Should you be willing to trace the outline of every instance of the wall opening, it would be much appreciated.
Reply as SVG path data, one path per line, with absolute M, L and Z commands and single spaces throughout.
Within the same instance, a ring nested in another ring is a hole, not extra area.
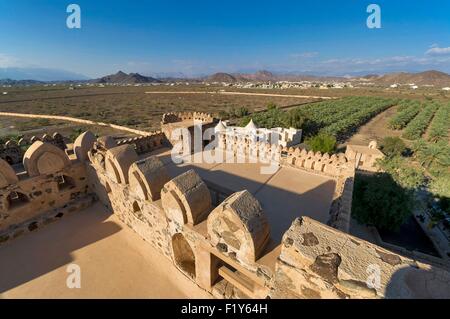
M 172 241 L 173 257 L 176 264 L 182 271 L 192 278 L 195 278 L 196 274 L 195 263 L 195 256 L 193 251 L 191 247 L 187 241 L 181 233 L 177 233 L 172 237 Z
M 11 209 L 9 210 L 20 208 L 28 204 L 29 203 L 29 199 L 28 198 L 25 194 L 18 192 L 12 192 L 8 195 L 7 199 L 8 209 Z
M 140 212 L 141 210 L 141 209 L 137 201 L 136 200 L 133 204 L 133 212 Z
M 106 182 L 105 185 L 105 189 L 108 194 L 112 192 L 112 190 L 108 182 Z
M 76 187 L 74 179 L 66 175 L 59 175 L 61 176 L 57 176 L 56 179 L 59 191 L 62 191 L 74 188 Z
M 121 183 L 121 180 L 119 172 L 113 161 L 110 159 L 108 159 L 110 165 L 113 169 L 115 177 L 116 177 L 116 181 L 119 183 Z
M 147 200 L 149 199 L 149 195 L 148 194 L 147 189 L 144 182 L 143 181 L 139 173 L 135 171 L 133 171 L 133 176 L 135 177 L 139 184 L 144 194 L 144 198 Z

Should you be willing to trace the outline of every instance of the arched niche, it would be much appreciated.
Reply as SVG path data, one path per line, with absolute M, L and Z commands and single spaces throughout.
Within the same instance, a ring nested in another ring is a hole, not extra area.
M 238 260 L 248 264 L 254 263 L 256 259 L 260 257 L 270 237 L 270 231 L 267 219 L 258 201 L 246 190 L 235 193 L 229 197 L 210 213 L 207 220 L 207 228 L 212 246 L 221 246 L 221 251 L 234 254 Z
M 78 136 L 74 142 L 73 147 L 74 153 L 75 153 L 78 160 L 83 161 L 87 160 L 88 158 L 88 153 L 92 148 L 96 140 L 95 136 L 92 132 L 88 131 L 85 132 Z
M 193 250 L 188 242 L 185 238 L 182 233 L 177 233 L 172 236 L 172 243 L 173 259 L 177 267 L 186 274 L 192 278 L 196 278 L 195 256 Z
M 14 184 L 18 182 L 18 178 L 13 169 L 10 165 L 9 163 L 2 159 L 0 159 L 0 188 L 3 188 L 12 184 Z
M 181 225 L 188 223 L 194 225 L 204 220 L 211 209 L 211 197 L 208 188 L 198 175 L 194 170 L 190 170 L 173 179 L 165 184 L 161 192 L 161 197 L 162 205 L 168 219 L 173 221 Z
M 117 183 L 127 184 L 129 180 L 128 179 L 128 174 L 130 166 L 136 161 L 138 160 L 138 156 L 132 146 L 127 144 L 115 147 L 110 149 L 106 152 L 105 161 L 105 167 L 106 173 L 111 179 Z
M 37 176 L 47 174 L 53 174 L 62 170 L 67 167 L 71 165 L 71 163 L 66 153 L 59 148 L 49 143 L 44 143 L 40 141 L 35 141 L 25 153 L 23 160 L 23 164 L 30 177 Z
M 129 172 L 129 180 L 131 192 L 143 200 L 149 200 L 154 201 L 160 199 L 161 195 L 161 191 L 163 187 L 170 179 L 163 163 L 155 156 L 152 156 L 136 162 L 131 165 Z

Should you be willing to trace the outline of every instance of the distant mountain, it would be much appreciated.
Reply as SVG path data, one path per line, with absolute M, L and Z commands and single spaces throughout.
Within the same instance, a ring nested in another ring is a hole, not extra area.
M 226 73 L 218 72 L 220 73 L 216 73 L 210 76 L 205 80 L 208 82 L 219 82 L 232 83 L 237 82 L 237 81 L 236 77 L 230 74 Z
M 14 86 L 34 85 L 40 84 L 44 84 L 45 82 L 33 80 L 20 80 L 4 79 L 0 79 L 0 85 L 3 86 L 7 85 Z
M 396 83 L 401 84 L 411 84 L 413 83 L 417 85 L 433 85 L 437 86 L 446 85 L 450 85 L 450 75 L 436 70 L 427 71 L 418 73 L 408 73 L 404 72 L 396 73 L 392 73 L 381 76 L 376 79 L 376 83 L 385 84 L 392 84 Z
M 86 76 L 68 71 L 55 69 L 41 68 L 22 68 L 13 67 L 9 68 L 0 68 L 0 79 L 25 80 L 31 79 L 37 81 L 64 81 L 85 80 L 89 79 Z
M 242 78 L 251 81 L 256 81 L 265 82 L 272 81 L 276 80 L 276 76 L 271 72 L 266 70 L 261 70 L 254 73 L 240 74 L 238 76 Z
M 108 75 L 93 81 L 95 83 L 102 83 L 125 84 L 129 84 L 152 83 L 160 83 L 161 81 L 152 77 L 150 77 L 144 76 L 138 73 L 130 73 L 128 74 L 121 71 L 120 71 L 115 74 L 109 75 Z

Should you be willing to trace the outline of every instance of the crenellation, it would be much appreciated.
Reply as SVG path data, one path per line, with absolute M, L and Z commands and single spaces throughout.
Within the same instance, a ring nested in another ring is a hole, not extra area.
M 243 155 L 272 161 L 280 168 L 299 170 L 332 181 L 334 189 L 327 225 L 298 213 L 289 228 L 283 231 L 282 239 L 274 239 L 266 209 L 251 191 L 245 189 L 237 191 L 220 191 L 222 186 L 203 179 L 195 167 L 175 173 L 153 152 L 162 146 L 165 136 L 162 132 L 119 140 L 107 136 L 96 139 L 89 131 L 78 136 L 74 144 L 75 158 L 69 158 L 67 154 L 53 144 L 37 141 L 25 152 L 24 164 L 26 176 L 19 178 L 7 161 L 0 161 L 0 243 L 59 219 L 60 214 L 79 209 L 98 200 L 124 223 L 171 261 L 180 272 L 216 298 L 391 298 L 429 295 L 435 297 L 449 295 L 444 286 L 450 280 L 447 272 L 437 266 L 419 263 L 348 234 L 351 216 L 351 205 L 356 164 L 354 160 L 341 153 L 333 155 L 242 138 L 220 135 L 217 147 L 236 157 Z M 190 121 L 196 118 L 209 118 L 206 113 L 167 114 L 162 122 L 177 119 Z M 380 267 L 382 275 L 380 285 L 371 287 L 366 281 L 368 269 Z M 412 276 L 440 288 L 435 290 L 421 291 L 409 283 L 405 276 Z

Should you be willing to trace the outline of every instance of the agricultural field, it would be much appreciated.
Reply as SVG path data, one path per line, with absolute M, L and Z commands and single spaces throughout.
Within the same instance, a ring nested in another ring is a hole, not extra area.
M 450 103 L 447 102 L 431 101 L 425 103 L 417 101 L 406 101 L 402 100 L 399 104 L 397 112 L 390 120 L 388 126 L 391 129 L 401 131 L 401 136 L 408 141 L 414 141 L 419 139 L 422 137 L 431 142 L 437 142 L 441 140 L 444 140 L 448 141 L 448 133 L 450 126 Z
M 446 103 L 441 106 L 436 112 L 433 120 L 430 125 L 428 133 L 428 140 L 431 142 L 445 141 L 445 140 L 449 141 L 450 119 L 450 103 Z
M 392 98 L 368 97 L 345 97 L 340 99 L 324 101 L 316 103 L 312 103 L 300 106 L 287 112 L 272 110 L 257 114 L 252 114 L 246 117 L 242 123 L 243 126 L 251 118 L 259 125 L 263 127 L 286 126 L 292 126 L 303 129 L 303 135 L 309 137 L 319 133 L 323 133 L 334 136 L 339 141 L 344 141 L 350 136 L 362 125 L 381 112 L 393 106 L 397 103 L 398 99 Z
M 402 100 L 399 104 L 398 108 L 398 112 L 389 122 L 389 128 L 397 130 L 402 129 L 419 113 L 421 106 L 421 102 L 417 101 L 412 101 Z

